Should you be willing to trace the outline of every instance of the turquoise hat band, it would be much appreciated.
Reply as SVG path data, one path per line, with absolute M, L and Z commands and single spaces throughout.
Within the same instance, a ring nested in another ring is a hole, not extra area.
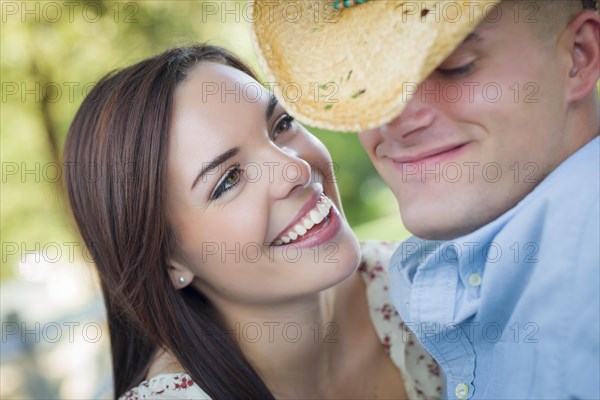
M 338 10 L 351 7 L 357 4 L 359 4 L 367 2 L 369 0 L 336 0 L 334 4 L 334 9 Z

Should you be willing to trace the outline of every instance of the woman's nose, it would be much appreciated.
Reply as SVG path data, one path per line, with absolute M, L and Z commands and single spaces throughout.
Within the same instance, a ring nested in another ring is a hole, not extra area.
M 283 147 L 276 149 L 277 153 L 277 157 L 265 162 L 269 168 L 269 177 L 272 194 L 274 198 L 284 198 L 290 195 L 294 191 L 305 188 L 311 183 L 312 170 L 310 164 L 306 161 L 293 149 Z

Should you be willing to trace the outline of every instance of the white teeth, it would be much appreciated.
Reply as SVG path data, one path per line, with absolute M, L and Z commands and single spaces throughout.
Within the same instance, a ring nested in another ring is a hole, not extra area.
M 306 234 L 311 229 L 316 225 L 320 223 L 329 215 L 332 204 L 331 200 L 324 195 L 321 195 L 318 202 L 315 207 L 307 213 L 300 223 L 296 224 L 291 230 L 287 232 L 287 236 L 283 236 L 273 242 L 273 245 L 279 246 L 277 245 L 287 244 Z
M 311 211 L 310 211 L 309 215 L 312 221 L 316 224 L 318 224 L 323 221 L 324 217 L 320 212 L 313 210 Z
M 326 207 L 326 206 L 320 203 L 316 205 L 320 213 L 325 216 L 328 214 L 330 207 Z
M 303 225 L 298 224 L 294 226 L 295 233 L 296 231 L 298 235 L 301 236 L 305 234 L 306 234 L 307 230 Z
M 310 218 L 304 218 L 302 221 L 302 222 L 304 226 L 307 230 L 311 229 L 315 224 Z

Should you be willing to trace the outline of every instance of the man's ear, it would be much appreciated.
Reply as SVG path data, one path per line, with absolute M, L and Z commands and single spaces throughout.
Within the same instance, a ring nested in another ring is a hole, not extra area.
M 565 31 L 568 35 L 572 66 L 569 72 L 569 78 L 567 98 L 568 102 L 578 101 L 583 99 L 596 90 L 596 86 L 600 77 L 600 15 L 595 11 L 587 10 L 582 12 L 569 23 Z
M 169 263 L 169 273 L 171 281 L 173 285 L 177 289 L 182 289 L 189 285 L 193 280 L 195 275 L 185 264 L 177 260 L 171 259 Z

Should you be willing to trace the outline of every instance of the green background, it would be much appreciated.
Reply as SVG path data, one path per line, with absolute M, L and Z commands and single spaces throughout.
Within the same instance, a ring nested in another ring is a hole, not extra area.
M 198 42 L 206 42 L 230 49 L 261 73 L 253 53 L 249 32 L 249 13 L 246 1 L 153 1 L 131 2 L 97 1 L 76 1 L 67 7 L 64 2 L 3 2 L 0 48 L 2 91 L 0 123 L 1 135 L 2 183 L 0 206 L 1 216 L 2 263 L 0 269 L 0 279 L 4 281 L 18 274 L 18 264 L 24 252 L 51 252 L 47 244 L 57 243 L 65 251 L 64 243 L 79 241 L 68 211 L 65 207 L 60 177 L 62 148 L 67 130 L 75 112 L 91 85 L 110 70 L 123 67 L 170 47 Z M 354 134 L 343 134 L 313 130 L 331 151 L 334 162 L 338 167 L 337 178 L 347 216 L 360 239 L 378 239 L 397 240 L 408 236 L 398 217 L 396 201 L 377 175 Z

